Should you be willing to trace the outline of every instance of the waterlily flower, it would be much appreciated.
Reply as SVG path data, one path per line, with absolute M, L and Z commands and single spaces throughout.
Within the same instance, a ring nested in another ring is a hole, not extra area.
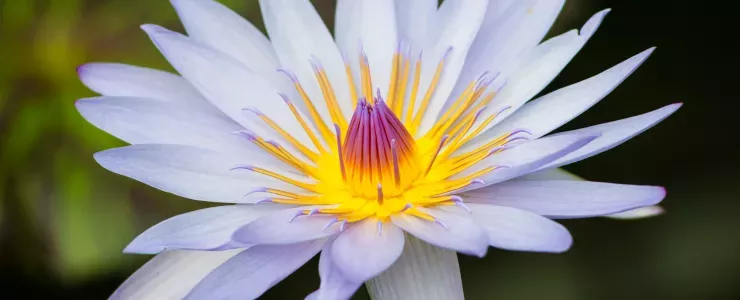
M 108 170 L 185 198 L 228 204 L 177 215 L 148 229 L 129 244 L 125 252 L 155 254 L 167 250 L 228 251 L 213 271 L 198 275 L 185 295 L 188 299 L 245 299 L 258 297 L 320 252 L 320 286 L 311 299 L 347 299 L 364 283 L 395 264 L 410 237 L 436 247 L 482 257 L 491 246 L 509 250 L 560 253 L 571 247 L 572 237 L 564 227 L 551 219 L 603 216 L 655 205 L 665 197 L 664 188 L 571 180 L 529 180 L 516 178 L 583 160 L 614 147 L 658 123 L 680 107 L 676 103 L 642 115 L 577 130 L 549 134 L 605 97 L 653 52 L 652 47 L 595 76 L 529 101 L 548 85 L 592 36 L 609 10 L 598 12 L 582 27 L 540 42 L 562 7 L 563 1 L 446 0 L 437 8 L 437 0 L 338 0 L 334 39 L 309 1 L 260 0 L 269 39 L 231 10 L 212 0 L 172 0 L 188 36 L 154 25 L 141 26 L 180 75 L 120 64 L 86 64 L 78 70 L 84 84 L 105 96 L 77 101 L 79 112 L 94 125 L 133 145 L 95 153 L 95 159 Z

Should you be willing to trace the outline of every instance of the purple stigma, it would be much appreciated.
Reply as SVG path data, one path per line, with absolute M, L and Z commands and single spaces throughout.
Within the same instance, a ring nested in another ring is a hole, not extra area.
M 445 229 L 449 229 L 447 225 L 442 221 L 435 217 L 435 221 L 434 222 L 438 224 L 444 228 Z
M 239 165 L 241 166 L 237 166 L 230 169 L 232 171 L 241 170 L 245 170 L 254 171 L 254 167 L 250 165 Z
M 299 210 L 296 214 L 289 218 L 288 222 L 291 223 L 298 217 L 306 214 L 301 210 Z
M 332 218 L 323 228 L 323 230 L 326 230 L 327 229 L 334 224 L 338 222 L 338 219 L 336 218 Z
M 255 202 L 255 204 L 268 203 L 272 203 L 273 198 L 263 198 Z M 289 221 L 292 222 L 292 219 Z
M 383 222 L 382 221 L 378 221 L 377 224 L 377 229 L 379 237 L 381 235 L 382 235 Z

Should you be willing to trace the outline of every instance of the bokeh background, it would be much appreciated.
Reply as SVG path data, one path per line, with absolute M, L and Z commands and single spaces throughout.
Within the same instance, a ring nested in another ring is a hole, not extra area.
M 738 98 L 733 91 L 738 85 L 738 51 L 736 19 L 719 1 L 657 0 L 569 0 L 550 36 L 580 27 L 591 14 L 606 7 L 614 8 L 597 33 L 548 90 L 583 80 L 649 47 L 659 46 L 650 60 L 602 102 L 564 128 L 569 129 L 615 120 L 649 111 L 674 102 L 685 102 L 684 108 L 658 126 L 614 150 L 566 168 L 590 180 L 666 186 L 669 192 L 664 204 L 667 215 L 635 222 L 600 219 L 564 221 L 577 240 L 571 251 L 561 255 L 518 253 L 492 250 L 484 260 L 461 256 L 460 263 L 468 299 L 740 299 L 740 123 Z M 103 61 L 121 62 L 172 70 L 137 26 L 147 22 L 183 30 L 167 0 L 0 0 L 0 289 L 4 299 L 104 299 L 148 257 L 122 254 L 121 249 L 138 233 L 164 218 L 205 206 L 193 201 L 184 200 L 102 170 L 92 159 L 93 152 L 125 144 L 82 120 L 73 105 L 74 100 L 95 95 L 78 82 L 75 67 L 86 62 Z M 301 298 L 319 286 L 315 259 L 264 296 L 268 299 Z M 262 28 L 257 0 L 221 0 Z M 334 0 L 314 0 L 330 27 L 333 22 Z M 354 297 L 368 299 L 364 288 Z

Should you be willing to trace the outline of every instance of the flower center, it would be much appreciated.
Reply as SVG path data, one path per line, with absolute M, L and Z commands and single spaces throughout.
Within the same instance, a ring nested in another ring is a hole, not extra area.
M 505 150 L 507 143 L 524 137 L 516 136 L 524 130 L 515 131 L 463 151 L 461 147 L 467 144 L 490 124 L 500 112 L 485 112 L 495 93 L 486 91 L 494 79 L 485 74 L 470 84 L 427 132 L 419 135 L 422 120 L 444 69 L 444 61 L 451 48 L 441 59 L 425 93 L 420 97 L 421 57 L 416 62 L 412 73 L 410 56 L 399 51 L 394 55 L 392 77 L 385 100 L 379 88 L 373 97 L 370 69 L 366 55 L 361 53 L 359 89 L 355 86 L 351 67 L 347 65 L 347 75 L 355 110 L 348 123 L 342 114 L 332 87 L 324 70 L 316 61 L 312 61 L 315 76 L 334 126 L 331 131 L 296 77 L 286 70 L 305 106 L 308 118 L 304 118 L 288 97 L 283 95 L 288 106 L 311 140 L 317 152 L 299 142 L 276 123 L 258 112 L 258 116 L 301 155 L 296 155 L 279 144 L 250 134 L 245 134 L 259 146 L 315 182 L 309 183 L 266 169 L 251 166 L 244 168 L 284 181 L 306 191 L 300 194 L 269 188 L 257 191 L 271 194 L 265 201 L 318 207 L 301 214 L 334 214 L 337 221 L 352 222 L 374 217 L 382 221 L 396 213 L 405 213 L 431 221 L 436 220 L 419 208 L 444 205 L 457 205 L 465 207 L 461 198 L 449 194 L 472 184 L 480 183 L 479 177 L 502 166 L 471 167 L 492 154 Z

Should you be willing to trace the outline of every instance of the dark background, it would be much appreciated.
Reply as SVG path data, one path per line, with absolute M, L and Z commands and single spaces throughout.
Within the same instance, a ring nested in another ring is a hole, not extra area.
M 731 15 L 730 1 L 636 0 L 568 0 L 551 36 L 580 26 L 594 13 L 609 6 L 613 9 L 594 37 L 547 90 L 578 82 L 654 45 L 658 48 L 651 58 L 614 93 L 563 129 L 577 128 L 641 114 L 678 101 L 686 103 L 674 116 L 622 146 L 566 169 L 590 180 L 667 186 L 666 215 L 639 221 L 597 219 L 564 221 L 576 239 L 573 249 L 562 255 L 519 253 L 491 250 L 485 259 L 459 257 L 467 299 L 740 299 L 740 174 L 738 98 L 734 92 L 739 83 L 738 66 L 737 17 Z M 8 298 L 104 299 L 148 257 L 122 254 L 121 249 L 139 232 L 169 216 L 202 207 L 202 203 L 182 200 L 103 170 L 91 159 L 94 152 L 124 144 L 86 123 L 74 110 L 74 100 L 94 95 L 78 82 L 74 67 L 89 61 L 113 61 L 171 69 L 137 26 L 147 22 L 182 30 L 167 0 L 0 0 L 0 291 Z M 265 295 L 264 299 L 301 298 L 319 286 L 315 259 Z M 262 29 L 257 0 L 223 0 Z M 332 26 L 334 1 L 316 0 L 315 5 Z M 355 297 L 368 299 L 363 288 Z

